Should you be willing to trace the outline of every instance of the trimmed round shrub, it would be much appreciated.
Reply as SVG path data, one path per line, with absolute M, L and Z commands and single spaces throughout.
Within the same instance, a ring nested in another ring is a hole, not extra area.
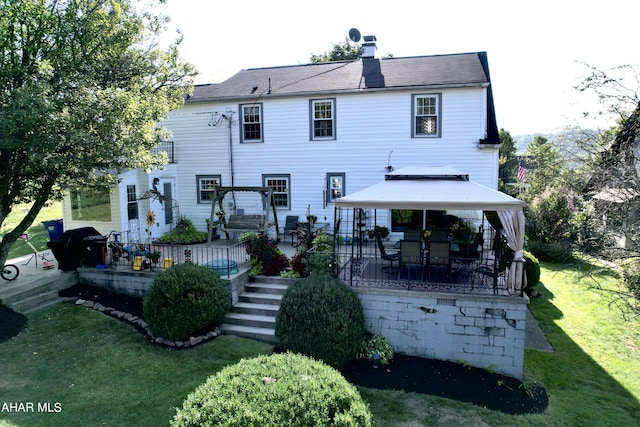
M 283 297 L 276 319 L 275 334 L 282 348 L 318 359 L 336 368 L 340 369 L 354 358 L 366 337 L 366 330 L 362 305 L 357 295 L 342 282 L 325 274 L 312 274 L 308 277 L 297 281 L 287 289 Z
M 143 302 L 143 315 L 154 335 L 173 340 L 182 340 L 188 338 L 196 332 L 208 326 L 221 320 L 231 307 L 231 298 L 227 288 L 217 272 L 206 267 L 190 264 L 173 265 L 168 269 L 157 274 L 152 285 L 145 295 Z
M 539 282 L 540 278 L 540 265 L 538 259 L 532 254 L 524 249 L 523 255 L 525 262 L 525 272 L 527 280 L 525 291 L 529 291 L 533 289 Z
M 562 242 L 544 243 L 537 241 L 529 240 L 528 245 L 529 251 L 539 260 L 547 262 L 562 263 L 571 261 L 573 258 L 573 246 L 568 242 Z
M 239 363 L 227 367 L 211 377 L 189 395 L 171 422 L 171 427 L 234 426 L 252 427 L 309 426 L 373 426 L 372 415 L 355 387 L 346 381 L 338 371 L 324 364 L 301 355 L 286 353 L 241 360 Z
M 624 260 L 620 263 L 621 273 L 621 282 L 626 288 L 636 299 L 640 299 L 640 262 L 634 258 Z

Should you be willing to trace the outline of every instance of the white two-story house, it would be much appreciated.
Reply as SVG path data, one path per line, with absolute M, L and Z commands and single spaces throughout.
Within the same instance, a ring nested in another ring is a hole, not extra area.
M 357 191 L 381 180 L 388 171 L 405 166 L 450 166 L 466 172 L 473 181 L 497 189 L 498 165 L 498 131 L 486 52 L 398 58 L 376 58 L 374 43 L 368 43 L 359 60 L 241 70 L 224 82 L 197 86 L 182 108 L 171 113 L 162 125 L 172 132 L 173 140 L 164 142 L 160 148 L 169 154 L 170 163 L 165 169 L 150 172 L 132 171 L 124 174 L 119 188 L 110 194 L 102 193 L 104 207 L 98 211 L 82 201 L 82 194 L 74 193 L 64 203 L 64 223 L 66 229 L 89 225 L 106 234 L 113 230 L 133 232 L 145 236 L 147 211 L 155 212 L 155 224 L 148 229 L 154 238 L 169 230 L 178 215 L 187 217 L 203 232 L 212 211 L 212 189 L 214 185 L 230 186 L 271 187 L 281 229 L 288 215 L 304 217 L 309 212 L 321 221 L 332 222 L 334 212 L 333 203 L 336 198 Z M 257 194 L 235 192 L 227 195 L 223 204 L 225 213 L 263 213 L 265 206 Z M 144 194 L 153 187 L 173 202 L 158 203 Z M 393 217 L 377 219 L 393 230 Z

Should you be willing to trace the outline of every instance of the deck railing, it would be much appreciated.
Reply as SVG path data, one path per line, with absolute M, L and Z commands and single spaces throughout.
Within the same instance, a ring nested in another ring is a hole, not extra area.
M 374 253 L 352 254 L 346 250 L 335 254 L 336 264 L 333 274 L 350 286 L 364 288 L 381 288 L 449 292 L 488 295 L 522 295 L 522 290 L 511 289 L 509 275 L 510 269 L 515 267 L 517 261 L 490 258 L 486 259 L 451 256 L 445 259 L 441 257 L 418 256 L 406 257 L 401 261 L 397 259 L 391 261 L 383 259 Z
M 229 278 L 234 272 L 232 266 L 238 267 L 249 262 L 249 256 L 244 243 L 234 241 L 222 242 L 214 245 L 200 244 L 174 244 L 152 243 L 151 244 L 107 241 L 105 245 L 104 254 L 101 260 L 105 265 L 117 268 L 126 268 L 156 271 L 175 264 L 191 263 L 215 268 L 223 277 Z M 153 262 L 148 255 L 153 252 L 158 252 L 160 255 L 157 262 Z M 142 267 L 138 268 L 141 261 Z

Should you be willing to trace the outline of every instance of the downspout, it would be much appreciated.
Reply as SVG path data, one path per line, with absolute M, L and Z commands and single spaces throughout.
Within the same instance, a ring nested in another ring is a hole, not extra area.
M 233 156 L 232 133 L 232 117 L 229 117 L 223 114 L 223 118 L 227 119 L 228 129 L 229 151 L 229 168 L 231 183 L 231 187 L 235 187 L 235 181 L 233 160 Z M 232 196 L 234 209 L 238 206 L 236 205 L 235 192 L 233 191 L 231 192 Z M 230 116 L 232 116 L 233 112 L 229 112 Z

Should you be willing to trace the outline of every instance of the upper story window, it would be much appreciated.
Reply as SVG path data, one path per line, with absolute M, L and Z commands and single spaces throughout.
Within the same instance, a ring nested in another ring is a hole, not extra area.
M 325 99 L 321 100 L 310 100 L 311 110 L 311 140 L 328 140 L 335 139 L 335 99 Z
M 196 176 L 198 188 L 198 203 L 212 203 L 214 196 L 214 190 L 216 186 L 220 186 L 221 179 L 221 175 L 209 175 L 205 176 L 201 175 Z
M 414 122 L 413 129 L 413 137 L 437 137 L 441 136 L 441 115 L 440 100 L 441 98 L 439 94 L 433 94 L 429 95 L 413 95 L 413 109 Z
M 290 209 L 290 175 L 264 175 L 263 178 L 264 186 L 272 189 L 272 194 L 273 202 L 277 209 Z
M 259 103 L 240 105 L 241 117 L 241 132 L 240 134 L 241 142 L 263 142 L 263 131 L 262 108 L 262 104 Z

